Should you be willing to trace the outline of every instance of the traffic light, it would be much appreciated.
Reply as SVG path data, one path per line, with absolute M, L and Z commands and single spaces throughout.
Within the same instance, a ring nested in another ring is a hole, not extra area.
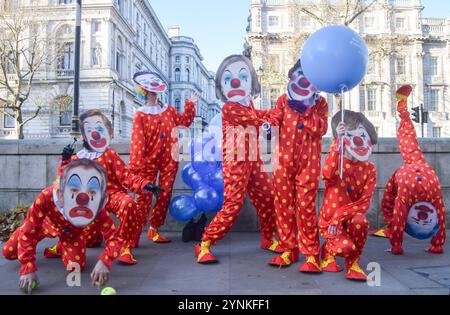
M 412 120 L 417 123 L 421 123 L 421 109 L 420 107 L 416 107 L 411 109 L 413 110 L 412 117 L 413 117 Z

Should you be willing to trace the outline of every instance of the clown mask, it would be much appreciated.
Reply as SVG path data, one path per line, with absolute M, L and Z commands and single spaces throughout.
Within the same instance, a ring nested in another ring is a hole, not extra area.
M 359 125 L 359 127 L 354 130 L 346 131 L 344 138 L 344 146 L 347 153 L 352 157 L 358 161 L 363 162 L 368 161 L 373 149 L 373 145 L 369 134 L 366 129 L 363 125 Z
M 433 205 L 427 202 L 419 202 L 411 207 L 408 214 L 407 225 L 406 232 L 410 235 L 418 239 L 423 240 L 428 239 L 436 235 L 438 231 L 439 227 L 438 222 L 438 217 L 436 209 Z
M 99 211 L 105 206 L 107 198 L 102 189 L 102 185 L 106 185 L 106 183 L 102 183 L 103 177 L 98 171 L 92 168 L 88 168 L 83 166 L 77 166 L 70 170 L 67 175 L 67 179 L 63 191 L 59 190 L 58 193 L 58 197 L 63 210 L 64 217 L 74 226 L 80 228 L 84 228 L 94 221 Z
M 242 61 L 238 61 L 229 65 L 223 73 L 221 80 L 221 85 L 222 91 L 226 98 L 231 102 L 242 102 L 251 98 L 252 88 L 252 79 L 250 70 L 246 64 L 246 63 Z
M 306 106 L 310 106 L 310 107 L 314 106 L 317 99 L 318 94 L 318 90 L 314 87 L 304 75 L 301 67 L 297 67 L 292 73 L 288 86 L 288 94 L 290 99 L 295 101 L 299 101 L 303 102 Z
M 106 126 L 102 117 L 97 115 L 88 117 L 83 121 L 83 125 L 84 129 L 83 136 L 84 139 L 89 145 L 92 150 L 100 153 L 104 153 L 110 145 L 112 139 L 109 130 Z
M 168 87 L 166 83 L 164 81 L 158 74 L 150 72 L 139 72 L 134 75 L 133 81 L 137 84 L 147 92 L 162 93 L 166 91 Z

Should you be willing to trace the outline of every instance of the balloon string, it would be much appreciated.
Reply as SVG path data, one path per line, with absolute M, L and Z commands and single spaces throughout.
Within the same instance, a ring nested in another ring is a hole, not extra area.
M 340 141 L 340 148 L 341 152 L 340 157 L 340 179 L 343 180 L 344 160 L 344 136 L 341 136 Z M 344 123 L 345 117 L 345 103 L 344 98 L 345 86 L 342 86 L 341 91 L 341 122 Z

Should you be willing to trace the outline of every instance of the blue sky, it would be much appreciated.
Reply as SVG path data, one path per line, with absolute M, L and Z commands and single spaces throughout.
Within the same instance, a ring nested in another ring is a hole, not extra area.
M 249 10 L 250 0 L 149 0 L 164 27 L 166 28 L 172 25 L 179 25 L 181 28 L 181 35 L 189 36 L 194 38 L 202 53 L 206 67 L 210 70 L 215 71 L 223 59 L 230 54 L 242 53 L 246 33 L 247 21 L 249 14 Z M 423 5 L 425 6 L 424 17 L 450 17 L 450 0 L 422 0 Z

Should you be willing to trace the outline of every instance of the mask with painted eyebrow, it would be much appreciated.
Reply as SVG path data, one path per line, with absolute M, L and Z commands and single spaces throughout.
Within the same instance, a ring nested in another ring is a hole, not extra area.
M 81 180 L 78 175 L 74 175 L 70 177 L 67 183 L 67 185 L 71 188 L 80 188 L 82 184 L 81 185 Z
M 90 179 L 88 183 L 88 189 L 100 191 L 100 187 L 101 187 L 99 179 L 96 177 L 94 177 Z
M 250 70 L 247 65 L 244 61 L 238 61 L 231 64 L 224 70 L 221 81 L 221 86 L 222 92 L 225 96 L 229 102 L 241 102 L 251 97 L 252 89 L 252 78 L 250 74 Z
M 104 153 L 108 148 L 112 140 L 112 134 L 111 136 L 109 130 L 106 126 L 101 117 L 97 115 L 98 116 L 87 117 L 83 122 L 85 127 L 83 133 L 83 137 L 89 146 L 92 150 L 100 153 Z

